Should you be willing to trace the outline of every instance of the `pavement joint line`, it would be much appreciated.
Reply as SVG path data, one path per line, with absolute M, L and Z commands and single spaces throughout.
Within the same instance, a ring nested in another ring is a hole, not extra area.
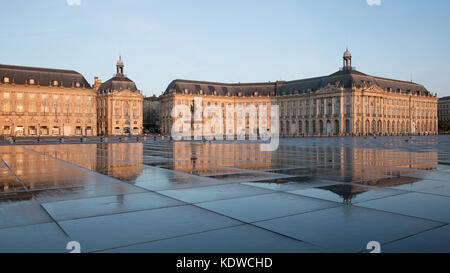
M 72 163 L 46 154 L 41 152 L 30 149 L 24 148 L 35 153 L 42 154 L 40 155 L 46 156 L 53 159 L 64 163 L 77 168 L 82 169 L 86 171 L 90 172 L 103 177 L 109 177 L 107 178 L 112 179 L 117 182 L 118 182 L 143 190 L 153 192 L 153 191 L 134 185 L 130 184 L 118 179 L 93 171 L 89 169 Z
M 131 213 L 147 211 L 159 210 L 164 209 L 189 206 L 192 204 L 186 203 L 181 203 L 183 204 L 174 205 L 159 207 L 143 209 L 136 209 L 127 211 L 123 211 L 111 213 L 97 214 L 98 215 L 84 216 L 76 217 L 68 219 L 58 220 L 53 220 L 59 223 L 60 222 L 67 222 L 80 220 L 87 219 L 102 217 L 117 215 L 121 215 Z M 76 199 L 79 200 L 81 199 Z M 179 201 L 181 200 L 176 200 Z
M 10 173 L 12 173 L 15 177 L 17 181 L 18 182 L 23 186 L 26 192 L 30 192 L 27 190 L 29 190 L 28 188 L 23 182 L 17 175 L 3 159 L 2 157 L 1 159 L 4 164 L 8 169 Z
M 93 251 L 91 252 L 94 253 L 105 252 L 105 251 L 123 248 L 134 246 L 142 245 L 146 244 L 151 243 L 162 241 L 179 238 L 195 235 L 209 232 L 222 230 L 239 227 L 243 226 L 247 226 L 246 225 L 245 223 L 240 223 L 242 224 L 231 226 L 218 228 L 205 231 L 202 231 L 179 235 L 167 238 L 164 238 L 153 240 L 142 242 L 131 244 L 118 246 L 118 247 L 109 248 Z
M 266 171 L 253 170 L 249 170 L 244 168 L 230 167 L 223 167 L 218 165 L 214 165 L 206 163 L 208 165 L 214 166 L 218 166 L 222 168 L 226 168 L 232 170 L 239 170 L 248 173 L 254 172 L 259 173 L 259 172 L 263 173 L 264 172 L 265 173 Z M 101 148 L 90 148 L 82 147 L 85 149 L 94 150 L 111 151 L 117 153 L 131 155 L 144 156 L 142 155 L 134 154 L 120 151 L 114 150 L 105 149 Z M 244 160 L 238 160 L 237 161 L 244 162 L 248 162 L 250 163 L 254 161 Z M 191 156 L 191 154 L 176 154 L 178 155 Z M 180 162 L 186 161 L 184 160 L 177 160 Z M 143 164 L 141 163 L 135 162 L 137 163 L 135 164 Z M 113 159 L 117 160 L 119 159 L 114 158 Z M 234 162 L 236 161 L 235 159 Z
M 397 216 L 413 218 L 415 218 L 423 221 L 435 223 L 441 225 L 448 225 L 448 223 L 418 217 L 414 216 L 396 213 L 377 209 L 362 207 L 356 205 L 352 205 L 347 207 L 355 207 L 358 209 L 370 210 L 385 213 L 391 214 Z M 286 216 L 274 217 L 276 218 L 266 220 L 262 220 L 253 222 L 253 223 L 257 223 L 269 221 L 276 219 L 280 219 L 289 217 L 294 216 L 306 214 L 313 213 L 324 210 L 334 209 L 339 207 L 343 207 L 347 206 L 342 204 L 339 206 L 324 208 L 312 211 L 304 212 Z
M 399 241 L 412 237 L 425 233 L 432 231 L 436 229 L 440 229 L 441 228 L 450 225 L 448 224 L 442 224 L 442 225 L 434 227 L 431 227 L 427 229 L 420 231 L 414 234 L 403 236 L 405 237 L 398 238 L 390 241 L 384 242 L 383 241 L 382 245 L 386 245 Z
M 402 213 L 394 212 L 380 209 L 364 207 L 365 206 L 361 206 L 363 203 L 372 201 L 373 200 L 367 201 L 366 201 L 358 203 L 352 206 L 359 208 L 377 211 L 391 214 L 396 215 L 407 217 L 414 218 L 424 221 L 432 222 L 441 224 L 444 225 L 450 224 L 442 221 L 430 219 L 412 215 L 410 215 Z M 384 198 L 388 198 L 392 196 L 386 196 L 388 197 L 384 197 Z

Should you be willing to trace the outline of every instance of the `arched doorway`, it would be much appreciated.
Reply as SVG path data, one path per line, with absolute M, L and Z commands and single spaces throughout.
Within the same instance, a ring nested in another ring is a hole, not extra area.
M 330 121 L 328 120 L 326 124 L 326 127 L 327 135 L 332 135 L 332 125 Z

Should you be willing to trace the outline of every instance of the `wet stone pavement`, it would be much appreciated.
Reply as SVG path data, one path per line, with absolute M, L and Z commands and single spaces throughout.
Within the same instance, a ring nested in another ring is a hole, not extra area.
M 429 136 L 424 137 L 334 138 L 304 138 L 282 139 L 276 152 L 261 152 L 258 143 L 202 143 L 155 141 L 143 143 L 26 145 L 0 146 L 0 252 L 70 252 L 66 248 L 68 241 L 79 241 L 82 252 L 330 252 L 366 252 L 367 242 L 380 241 L 382 252 L 450 252 L 450 136 Z

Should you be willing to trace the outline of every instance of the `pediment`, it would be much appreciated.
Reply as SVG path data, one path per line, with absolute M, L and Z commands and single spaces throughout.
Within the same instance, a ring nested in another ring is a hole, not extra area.
M 364 88 L 364 92 L 380 93 L 383 93 L 384 92 L 382 88 L 377 85 L 373 84 L 375 85 L 372 85 L 369 87 L 365 89 Z
M 328 85 L 326 86 L 325 86 L 321 88 L 316 91 L 316 94 L 324 94 L 331 93 L 340 92 L 340 89 L 337 87 L 333 85 Z
M 116 97 L 144 97 L 138 92 L 133 92 L 130 90 L 127 89 L 123 90 L 114 92 L 113 96 Z

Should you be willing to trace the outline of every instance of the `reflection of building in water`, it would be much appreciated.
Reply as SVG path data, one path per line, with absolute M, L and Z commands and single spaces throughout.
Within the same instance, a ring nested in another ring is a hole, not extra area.
M 116 143 L 114 144 L 97 144 L 97 149 L 96 153 L 97 159 L 95 171 L 118 179 L 127 182 L 133 182 L 143 171 L 143 143 Z
M 433 95 L 422 85 L 410 82 L 371 76 L 357 71 L 352 65 L 352 55 L 347 49 L 343 56 L 343 66 L 339 71 L 327 76 L 291 81 L 282 81 L 262 83 L 243 84 L 239 83 L 235 84 L 218 83 L 199 81 L 175 80 L 169 84 L 165 92 L 161 97 L 161 125 L 163 134 L 170 134 L 172 126 L 178 117 L 172 118 L 171 113 L 173 106 L 183 104 L 192 107 L 194 97 L 202 97 L 204 106 L 213 105 L 221 107 L 225 114 L 225 106 L 252 105 L 280 105 L 280 136 L 307 135 L 313 136 L 322 135 L 372 135 L 437 134 L 437 97 Z
M 261 170 L 267 169 L 271 162 L 271 154 L 260 151 L 260 144 L 244 144 L 245 148 L 244 150 L 242 144 L 233 144 L 229 143 L 223 144 L 206 144 L 186 142 L 174 142 L 173 145 L 174 154 L 173 163 L 174 170 L 194 174 L 200 174 L 215 173 L 223 171 L 223 167 L 251 169 L 254 170 L 263 169 Z
M 30 147 L 37 152 L 28 152 L 24 149 L 17 146 L 0 146 L 0 203 L 3 198 L 10 197 L 12 192 L 14 198 L 19 198 L 30 199 L 34 191 L 53 189 L 62 189 L 79 188 L 90 185 L 91 181 L 85 177 L 86 172 L 80 168 L 75 168 L 65 162 L 113 177 L 126 182 L 134 181 L 143 171 L 143 143 L 118 143 L 116 144 L 83 144 L 82 149 L 74 145 L 56 145 L 52 146 L 46 145 Z M 3 163 L 1 159 L 8 163 L 8 167 L 2 167 Z M 16 175 L 20 180 L 20 182 L 16 179 Z M 13 172 L 8 172 L 10 168 Z
M 406 177 L 409 170 L 433 170 L 437 168 L 438 156 L 437 152 L 425 152 L 419 153 L 390 150 L 355 148 L 309 147 L 280 146 L 275 153 L 261 152 L 259 144 L 213 144 L 205 144 L 185 142 L 176 142 L 172 144 L 175 152 L 173 164 L 174 170 L 196 174 L 218 173 L 227 171 L 223 167 L 237 168 L 262 171 L 277 168 L 296 168 L 296 170 L 288 170 L 279 172 L 292 175 L 305 175 L 319 178 L 346 182 L 361 181 L 381 186 L 386 182 L 385 177 L 403 177 L 396 182 L 390 179 L 388 183 L 411 183 L 416 182 Z
M 71 145 L 61 145 L 55 146 L 43 145 L 41 146 L 31 146 L 30 148 L 37 152 L 30 152 L 20 147 L 14 146 L 2 146 L 0 151 L 1 157 L 8 165 L 12 172 L 8 177 L 12 178 L 7 181 L 3 180 L 3 187 L 6 193 L 6 188 L 10 193 L 12 188 L 20 188 L 19 184 L 25 187 L 28 192 L 42 190 L 62 188 L 66 189 L 80 187 L 84 187 L 87 182 L 83 176 L 84 171 L 80 168 L 74 168 L 66 163 L 66 162 L 93 170 L 95 169 L 95 160 L 92 160 L 92 156 L 95 156 L 95 152 L 75 152 L 67 149 Z M 92 145 L 86 145 L 86 147 L 92 147 Z M 20 182 L 16 180 L 16 175 Z
M 274 154 L 272 162 L 281 165 L 291 165 L 300 160 L 304 165 L 297 167 L 302 168 L 310 168 L 313 173 L 326 177 L 328 175 L 333 176 L 343 181 L 370 181 L 384 175 L 395 176 L 402 174 L 401 170 L 436 170 L 438 162 L 438 152 L 406 152 L 398 150 L 378 149 L 352 148 L 316 147 L 312 147 L 304 148 L 288 146 L 280 146 L 278 151 Z M 289 157 L 285 156 L 289 153 Z

